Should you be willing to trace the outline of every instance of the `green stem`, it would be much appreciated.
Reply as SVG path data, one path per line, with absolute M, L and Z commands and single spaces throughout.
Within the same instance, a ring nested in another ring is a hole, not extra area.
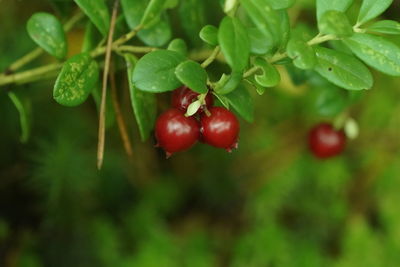
M 124 35 L 115 41 L 113 43 L 113 48 L 117 47 L 125 43 L 131 39 L 136 36 L 136 35 L 143 27 L 142 25 L 138 25 L 130 32 Z
M 284 59 L 287 57 L 288 57 L 287 52 L 283 52 L 285 53 L 277 53 L 268 61 L 272 64 Z
M 334 40 L 338 40 L 338 38 L 334 35 L 325 35 L 319 34 L 307 42 L 308 45 L 311 46 L 319 44 L 327 41 Z M 288 56 L 287 52 L 282 53 L 278 52 L 271 58 L 267 61 L 272 64 L 277 62 L 288 57 Z M 244 73 L 243 78 L 245 78 L 249 77 L 257 72 L 260 68 L 256 66 L 254 66 Z
M 42 48 L 39 47 L 35 48 L 35 49 L 19 59 L 10 65 L 7 70 L 10 72 L 14 72 L 27 64 L 35 59 L 41 55 L 44 51 Z
M 202 68 L 206 68 L 207 67 L 215 60 L 218 55 L 220 51 L 220 47 L 218 46 L 216 46 L 211 54 L 201 65 Z
M 353 30 L 354 32 L 359 33 L 365 33 L 368 31 L 366 29 L 362 29 L 357 27 L 354 27 Z
M 17 83 L 21 81 L 28 80 L 29 80 L 37 76 L 41 76 L 46 74 L 49 72 L 60 69 L 61 68 L 63 64 L 61 63 L 55 63 L 51 64 L 40 67 L 22 72 L 21 72 L 11 75 L 0 77 L 0 86 L 1 86 L 13 83 Z
M 21 80 L 16 84 L 24 84 L 31 83 L 39 81 L 51 80 L 58 76 L 59 72 L 61 67 L 54 70 L 50 71 L 47 72 L 42 75 L 38 76 L 33 76 L 26 79 Z
M 331 34 L 325 35 L 318 34 L 318 35 L 306 43 L 310 46 L 316 45 L 327 41 L 333 40 L 337 40 L 340 38 L 338 38 L 334 35 Z
M 243 74 L 243 78 L 246 78 L 251 76 L 257 72 L 257 71 L 261 69 L 258 66 L 254 66 L 248 70 Z
M 189 53 L 188 58 L 189 58 L 194 61 L 201 62 L 202 62 L 209 58 L 212 53 L 213 53 L 214 49 L 212 50 L 206 49 L 203 49 L 199 50 L 194 50 Z M 225 62 L 225 61 L 222 54 L 220 53 L 219 53 L 214 60 L 217 60 L 221 62 Z
M 134 37 L 142 28 L 142 27 L 143 26 L 139 25 L 130 32 L 124 35 L 112 43 L 112 50 L 118 51 L 119 47 Z M 101 46 L 92 51 L 90 54 L 92 57 L 96 57 L 105 53 L 106 51 L 106 46 Z
M 147 53 L 152 52 L 157 50 L 159 49 L 154 47 L 136 46 L 119 46 L 119 47 L 112 49 L 116 52 L 123 52 L 140 53 Z

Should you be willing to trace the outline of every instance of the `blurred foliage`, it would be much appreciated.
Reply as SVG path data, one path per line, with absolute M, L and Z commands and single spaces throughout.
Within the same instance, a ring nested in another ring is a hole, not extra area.
M 218 266 L 251 267 L 274 266 L 308 267 L 315 266 L 400 266 L 400 214 L 397 207 L 400 202 L 400 104 L 399 80 L 377 75 L 374 88 L 355 99 L 343 93 L 341 103 L 352 99 L 349 112 L 360 124 L 361 136 L 348 144 L 346 154 L 336 158 L 322 161 L 313 158 L 306 149 L 306 132 L 313 124 L 322 120 L 331 120 L 337 107 L 318 109 L 320 94 L 329 88 L 302 73 L 291 80 L 287 74 L 281 85 L 256 98 L 256 116 L 253 124 L 242 122 L 240 148 L 231 154 L 207 146 L 199 146 L 166 160 L 162 152 L 153 148 L 153 142 L 141 143 L 128 101 L 122 103 L 134 142 L 134 155 L 131 160 L 125 156 L 116 125 L 111 121 L 107 133 L 105 166 L 100 172 L 95 169 L 97 114 L 95 102 L 90 101 L 75 110 L 59 106 L 51 99 L 52 81 L 14 87 L 15 92 L 29 102 L 31 134 L 27 144 L 20 143 L 20 129 L 18 113 L 2 87 L 0 94 L 1 119 L 0 142 L 0 266 L 36 267 L 45 266 L 126 266 L 155 267 L 186 266 L 195 267 Z M 0 70 L 35 46 L 25 32 L 25 22 L 34 11 L 56 9 L 67 13 L 72 3 L 65 1 L 22 1 L 2 0 L 0 14 L 1 33 L 0 40 Z M 290 11 L 305 27 L 315 22 L 313 1 L 301 0 Z M 180 25 L 173 21 L 175 35 L 186 38 L 194 46 L 198 45 L 197 35 L 186 36 L 199 27 L 196 23 Z M 212 24 L 218 23 L 219 11 L 215 8 L 207 8 L 191 19 Z M 70 33 L 69 40 L 80 40 L 85 26 L 83 22 L 80 28 Z M 385 15 L 389 20 L 399 13 L 398 7 L 392 7 Z M 127 100 L 127 84 L 120 82 L 121 95 Z M 168 96 L 159 96 L 160 108 L 168 105 Z M 214 0 L 206 0 L 207 5 L 216 5 Z M 323 101 L 331 103 L 328 94 Z

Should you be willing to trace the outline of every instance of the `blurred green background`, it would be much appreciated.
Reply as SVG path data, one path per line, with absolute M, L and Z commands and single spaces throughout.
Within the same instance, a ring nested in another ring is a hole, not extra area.
M 141 143 L 129 102 L 125 71 L 118 71 L 119 93 L 133 143 L 134 157 L 127 159 L 110 109 L 106 141 L 105 164 L 101 171 L 96 171 L 97 125 L 98 120 L 95 102 L 91 99 L 78 108 L 60 107 L 52 98 L 53 80 L 0 89 L 0 266 L 10 267 L 69 266 L 122 266 L 156 267 L 185 266 L 195 267 L 222 266 L 247 267 L 372 266 L 400 266 L 400 99 L 399 80 L 373 72 L 376 81 L 373 89 L 362 93 L 348 109 L 348 113 L 359 122 L 360 136 L 349 143 L 344 155 L 328 160 L 317 160 L 307 150 L 307 132 L 315 123 L 332 120 L 334 114 L 344 108 L 339 104 L 347 95 L 341 89 L 330 98 L 323 94 L 327 87 L 324 82 L 307 82 L 314 77 L 302 72 L 290 80 L 287 70 L 282 69 L 283 81 L 280 87 L 269 89 L 262 97 L 253 92 L 256 107 L 255 122 L 251 124 L 241 121 L 240 148 L 232 153 L 199 144 L 187 152 L 177 154 L 167 160 L 161 150 L 153 148 L 154 140 Z M 25 31 L 25 23 L 34 12 L 45 11 L 55 13 L 62 19 L 76 9 L 72 1 L 14 0 L 0 0 L 0 71 L 4 70 L 9 64 L 35 47 Z M 315 29 L 314 2 L 302 0 L 289 10 L 294 23 Z M 20 143 L 19 115 L 6 92 L 12 89 L 28 111 L 30 135 L 27 143 Z M 204 8 L 197 10 L 203 23 L 217 24 L 222 16 L 216 0 L 200 1 Z M 197 33 L 180 24 L 178 11 L 171 11 L 174 36 L 185 38 L 192 48 L 198 46 Z M 84 22 L 69 34 L 71 55 L 79 51 L 84 28 Z M 399 20 L 400 10 L 396 1 L 383 17 Z M 169 106 L 169 94 L 159 95 L 159 113 Z M 45 56 L 25 68 L 43 65 L 53 60 Z M 210 70 L 218 73 L 223 67 L 217 62 Z M 358 0 L 349 12 L 356 14 Z

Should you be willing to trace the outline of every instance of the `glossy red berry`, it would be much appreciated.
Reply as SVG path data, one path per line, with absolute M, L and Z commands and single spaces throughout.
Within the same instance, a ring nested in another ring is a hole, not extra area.
M 185 112 L 190 104 L 195 101 L 196 101 L 199 94 L 191 90 L 187 87 L 183 86 L 173 91 L 172 96 L 172 107 L 179 109 Z M 213 105 L 213 99 L 212 94 L 208 93 L 205 99 L 206 105 L 208 109 L 212 107 Z M 200 107 L 199 111 L 200 113 L 204 111 L 204 107 Z
M 238 139 L 240 126 L 238 120 L 234 114 L 225 108 L 221 107 L 213 107 L 209 109 L 210 113 L 208 117 L 206 114 L 202 114 L 201 119 L 201 123 L 202 141 L 212 146 L 227 149 L 225 150 L 230 151 L 234 148 L 237 148 L 238 144 Z
M 199 138 L 200 134 L 200 127 L 198 122 L 195 118 L 191 117 L 185 117 L 183 111 L 173 108 L 166 111 L 159 116 L 156 122 L 155 131 L 156 138 L 158 142 L 158 146 L 162 147 L 166 152 L 168 157 L 173 153 L 181 151 L 188 149 L 196 143 Z
M 335 156 L 339 154 L 344 150 L 346 142 L 346 136 L 342 130 L 336 130 L 331 124 L 327 123 L 322 123 L 317 125 L 310 131 L 309 136 L 309 145 L 310 149 L 315 156 L 319 158 L 327 158 Z

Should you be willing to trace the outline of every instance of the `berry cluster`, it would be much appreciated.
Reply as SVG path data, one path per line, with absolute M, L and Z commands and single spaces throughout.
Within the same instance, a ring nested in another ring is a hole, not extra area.
M 172 107 L 160 115 L 156 121 L 155 130 L 155 135 L 159 146 L 164 149 L 168 157 L 174 153 L 188 149 L 194 145 L 198 140 L 212 146 L 225 149 L 229 152 L 238 146 L 239 127 L 239 122 L 235 115 L 224 107 L 213 107 L 214 102 L 212 94 L 207 94 L 205 98 L 205 102 L 193 116 L 185 116 L 189 105 L 198 99 L 199 94 L 184 86 L 175 90 L 172 95 Z
M 204 102 L 193 116 L 189 116 L 185 115 L 190 105 L 199 99 L 199 94 L 189 89 L 188 87 L 182 86 L 174 91 L 172 94 L 171 108 L 166 111 L 159 116 L 156 122 L 155 131 L 155 135 L 158 143 L 157 146 L 162 147 L 165 151 L 168 157 L 174 153 L 186 150 L 190 148 L 198 141 L 208 144 L 212 146 L 225 149 L 229 152 L 238 146 L 239 123 L 235 115 L 224 107 L 214 107 L 214 100 L 212 94 L 207 94 L 203 102 Z M 320 123 L 313 127 L 309 134 L 309 147 L 312 153 L 318 158 L 328 158 L 333 157 L 342 153 L 346 144 L 346 135 L 343 130 L 337 130 L 332 124 L 326 123 Z

